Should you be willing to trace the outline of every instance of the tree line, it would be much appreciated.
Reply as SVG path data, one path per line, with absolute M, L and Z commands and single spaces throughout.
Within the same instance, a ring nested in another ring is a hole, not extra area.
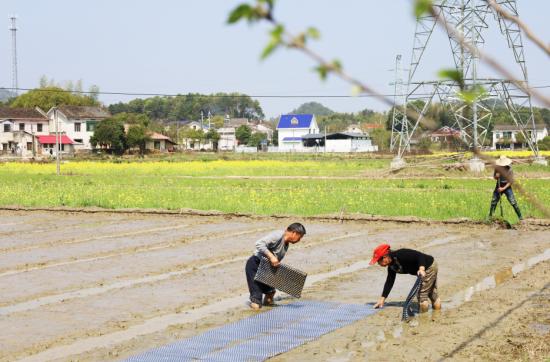
M 265 117 L 262 108 L 257 100 L 253 100 L 250 96 L 238 93 L 218 93 L 210 95 L 206 95 L 195 93 L 190 93 L 185 95 L 167 96 L 157 96 L 144 99 L 138 98 L 125 103 L 121 102 L 108 106 L 109 111 L 113 114 L 122 113 L 130 113 L 145 114 L 150 118 L 165 121 L 190 120 L 196 120 L 202 113 L 205 118 L 209 113 L 212 115 L 226 115 L 232 118 L 262 119 Z

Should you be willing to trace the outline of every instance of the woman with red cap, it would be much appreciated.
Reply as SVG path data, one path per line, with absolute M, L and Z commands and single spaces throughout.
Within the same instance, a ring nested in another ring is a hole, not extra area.
M 402 274 L 419 275 L 422 279 L 422 284 L 418 294 L 418 299 L 421 312 L 426 312 L 429 307 L 429 302 L 431 301 L 433 309 L 441 309 L 441 303 L 437 289 L 437 277 L 438 269 L 437 264 L 432 256 L 410 249 L 400 249 L 392 251 L 389 244 L 381 244 L 374 250 L 373 257 L 370 263 L 372 265 L 376 263 L 383 267 L 388 267 L 388 272 L 382 295 L 374 306 L 374 308 L 379 308 L 383 306 L 394 284 L 396 273 Z

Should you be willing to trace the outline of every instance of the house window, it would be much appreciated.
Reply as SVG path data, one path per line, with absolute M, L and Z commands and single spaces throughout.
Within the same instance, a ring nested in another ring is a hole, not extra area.
M 19 123 L 19 129 L 20 131 L 24 131 L 25 129 L 25 123 Z
M 10 132 L 11 130 L 11 125 L 9 123 L 5 123 L 4 126 L 4 132 Z
M 298 125 L 299 123 L 298 119 L 295 117 L 294 116 L 291 120 L 291 125 Z
M 160 150 L 160 141 L 154 141 L 154 149 L 159 150 Z
M 86 131 L 89 132 L 94 132 L 97 124 L 97 121 L 87 121 L 86 124 Z
M 76 132 L 80 132 L 81 130 L 81 123 L 74 123 L 74 131 Z
M 512 134 L 512 132 L 504 132 L 504 138 L 511 138 Z
M 43 125 L 42 123 L 38 123 L 37 126 L 37 132 L 42 132 L 43 130 Z
M 33 146 L 32 148 L 32 142 L 27 142 L 27 150 L 32 150 Z

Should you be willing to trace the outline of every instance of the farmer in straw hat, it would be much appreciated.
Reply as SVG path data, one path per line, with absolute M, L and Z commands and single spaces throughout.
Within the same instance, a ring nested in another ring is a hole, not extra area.
M 496 161 L 495 171 L 493 176 L 496 181 L 496 186 L 492 198 L 490 208 L 489 217 L 492 217 L 498 203 L 503 193 L 505 194 L 508 200 L 514 209 L 519 219 L 522 220 L 522 215 L 512 189 L 513 177 L 511 166 L 512 160 L 502 154 Z
M 373 251 L 373 257 L 370 263 L 372 265 L 376 263 L 383 267 L 388 267 L 386 280 L 382 294 L 374 308 L 378 308 L 383 307 L 388 296 L 393 286 L 396 277 L 396 273 L 402 274 L 419 275 L 422 279 L 422 284 L 418 293 L 418 297 L 420 312 L 427 312 L 431 301 L 433 309 L 437 310 L 441 309 L 441 301 L 438 294 L 437 283 L 438 266 L 433 256 L 425 254 L 416 250 L 408 249 L 404 249 L 392 250 L 388 244 L 381 244 Z

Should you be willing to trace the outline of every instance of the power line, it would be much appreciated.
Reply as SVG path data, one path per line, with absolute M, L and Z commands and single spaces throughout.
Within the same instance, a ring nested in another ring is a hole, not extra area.
M 14 91 L 24 91 L 39 90 L 45 92 L 50 92 L 95 95 L 113 95 L 136 96 L 160 96 L 165 97 L 188 96 L 195 96 L 215 98 L 217 97 L 222 98 L 248 97 L 253 98 L 364 98 L 379 97 L 371 94 L 347 95 L 294 95 L 290 94 L 266 95 L 229 94 L 203 94 L 193 93 L 185 94 L 179 93 L 175 94 L 165 93 L 143 93 L 129 92 L 93 91 L 86 91 L 55 89 L 27 88 L 0 87 L 0 89 L 4 89 Z M 550 88 L 550 85 L 529 86 L 529 89 L 533 89 Z M 394 94 L 385 94 L 382 96 L 390 97 L 394 96 Z M 426 97 L 431 94 L 425 94 Z M 418 96 L 422 94 L 414 94 Z

